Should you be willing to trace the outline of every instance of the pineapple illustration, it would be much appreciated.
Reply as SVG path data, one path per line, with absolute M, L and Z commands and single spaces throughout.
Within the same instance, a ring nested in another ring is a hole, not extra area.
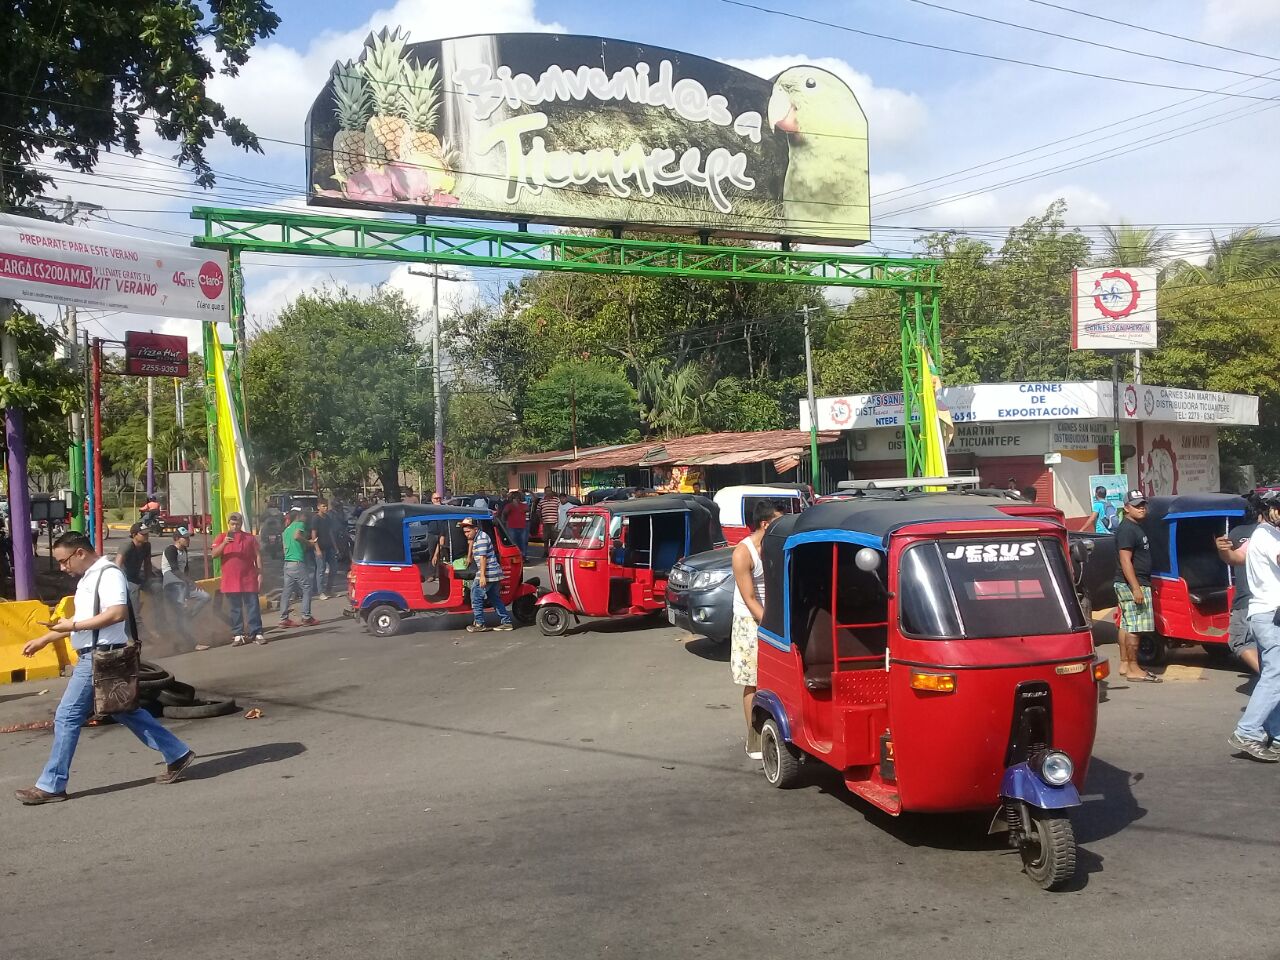
M 408 88 L 412 83 L 412 77 L 407 74 L 407 64 L 403 57 L 407 35 L 401 35 L 399 29 L 389 33 L 385 27 L 379 35 L 370 37 L 363 65 L 373 103 L 373 114 L 366 124 L 365 151 L 368 165 L 379 170 L 387 163 L 399 161 L 406 151 L 409 135 L 406 94 Z
M 364 171 L 366 159 L 365 127 L 372 111 L 369 93 L 360 64 L 350 61 L 335 64 L 332 73 L 334 98 L 339 129 L 333 140 L 334 179 L 343 185 L 354 175 Z
M 410 85 L 406 91 L 407 110 L 406 117 L 412 131 L 410 153 L 414 155 L 438 154 L 440 150 L 440 141 L 433 132 L 438 120 L 439 97 L 437 89 L 437 77 L 438 67 L 435 60 L 431 60 L 424 67 L 415 70 L 412 66 L 406 66 L 405 74 Z
M 459 157 L 457 152 L 446 139 L 435 154 L 428 154 L 424 164 L 431 194 L 452 195 L 456 185 L 456 170 Z

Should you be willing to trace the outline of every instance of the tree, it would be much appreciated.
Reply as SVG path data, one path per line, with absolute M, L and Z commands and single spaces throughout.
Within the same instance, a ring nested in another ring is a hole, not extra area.
M 105 475 L 115 475 L 120 491 L 131 485 L 136 489 L 144 475 L 146 456 L 146 408 L 147 378 L 123 375 L 123 365 L 119 355 L 104 357 L 102 454 Z M 155 457 L 158 482 L 162 484 L 164 471 L 171 466 L 176 469 L 174 455 L 180 446 L 190 463 L 202 465 L 207 458 L 204 393 L 201 355 L 192 352 L 188 359 L 189 374 L 183 382 L 185 428 L 178 428 L 171 378 L 156 378 L 154 386 Z
M 1234 231 L 1223 241 L 1212 235 L 1211 244 L 1212 252 L 1203 266 L 1180 261 L 1175 265 L 1172 280 L 1177 285 L 1221 286 L 1280 277 L 1280 238 L 1265 235 L 1259 228 L 1251 227 Z
M 1144 228 L 1136 227 L 1122 220 L 1118 226 L 1104 226 L 1103 248 L 1096 259 L 1100 266 L 1133 267 L 1143 267 L 1162 266 L 1167 259 L 1172 240 L 1171 235 L 1153 226 Z
M 150 121 L 159 137 L 178 145 L 177 161 L 190 165 L 200 186 L 212 186 L 215 176 L 204 155 L 205 144 L 221 129 L 236 146 L 259 151 L 256 136 L 207 94 L 207 81 L 217 72 L 234 76 L 257 41 L 271 36 L 281 21 L 264 0 L 225 0 L 205 6 L 191 0 L 133 0 L 127 3 L 104 3 L 99 0 L 32 0 L 0 6 L 0 36 L 7 37 L 0 115 L 0 204 L 12 207 L 39 197 L 54 178 L 38 166 L 46 154 L 84 173 L 95 168 L 102 150 L 117 147 L 138 156 L 142 122 Z M 216 50 L 220 64 L 216 67 L 209 56 Z
M 433 429 L 430 371 L 424 346 L 418 339 L 419 318 L 402 294 L 385 285 L 363 298 L 339 286 L 301 295 L 282 311 L 277 325 L 250 340 L 245 377 L 247 410 L 255 468 L 268 476 L 274 468 L 281 479 L 309 469 L 313 450 L 323 457 L 347 457 L 359 450 L 378 455 L 378 473 L 387 496 L 399 494 L 399 468 L 406 451 L 417 449 Z
M 20 382 L 12 383 L 0 376 L 0 408 L 12 406 L 25 410 L 26 445 L 29 457 L 48 455 L 64 458 L 70 440 L 65 417 L 81 404 L 82 386 L 78 377 L 67 365 L 53 358 L 55 339 L 53 333 L 34 315 L 15 306 L 7 325 L 8 331 L 14 335 L 18 346 L 19 365 L 23 375 Z
M 639 409 L 636 391 L 616 366 L 596 360 L 575 362 L 560 361 L 530 387 L 526 397 L 522 421 L 524 438 L 536 449 L 568 449 L 576 442 L 580 446 L 590 446 L 638 440 Z

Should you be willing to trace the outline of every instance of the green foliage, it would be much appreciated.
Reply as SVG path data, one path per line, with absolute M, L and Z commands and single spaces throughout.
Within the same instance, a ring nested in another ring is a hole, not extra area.
M 581 361 L 560 361 L 528 388 L 522 420 L 524 438 L 537 450 L 568 449 L 575 441 L 581 447 L 639 440 L 636 390 L 615 365 L 595 360 Z
M 516 435 L 515 427 L 510 415 L 494 402 L 494 393 L 486 391 L 451 391 L 448 396 L 446 431 L 447 484 L 450 490 L 460 492 L 497 489 L 505 485 L 506 470 L 493 460 L 510 449 Z
M 122 3 L 104 3 L 99 0 L 28 0 L 22 3 L 0 5 L 0 35 L 7 39 L 1 68 L 3 89 L 14 95 L 0 97 L 0 161 L 4 166 L 0 201 L 11 206 L 41 196 L 53 178 L 37 166 L 46 152 L 77 170 L 92 171 L 102 151 L 117 147 L 138 156 L 143 117 L 152 122 L 159 136 L 178 145 L 177 160 L 192 167 L 199 185 L 212 186 L 215 176 L 204 155 L 205 144 L 221 129 L 236 146 L 259 150 L 254 134 L 207 95 L 207 82 L 218 72 L 234 76 L 256 42 L 273 34 L 280 20 L 264 0 L 225 0 L 205 5 L 192 0 L 132 0 Z
M 104 357 L 102 452 L 105 476 L 114 476 L 120 489 L 144 479 L 146 453 L 146 406 L 147 378 L 120 375 L 123 365 L 119 355 Z M 202 469 L 207 459 L 206 420 L 204 397 L 203 362 L 199 354 L 191 353 L 189 357 L 189 375 L 183 382 L 184 429 L 177 426 L 175 394 L 172 378 L 154 378 L 155 458 L 158 483 L 162 485 L 164 472 L 172 466 L 176 469 L 176 453 L 181 447 L 188 462 Z
M 412 306 L 397 292 L 385 286 L 364 299 L 339 286 L 302 295 L 282 311 L 278 323 L 250 341 L 245 377 L 246 399 L 255 466 L 260 475 L 287 484 L 308 473 L 313 450 L 323 458 L 347 458 L 357 451 L 370 451 L 378 457 L 378 469 L 385 491 L 397 490 L 399 465 L 407 451 L 416 450 L 433 429 L 430 373 L 425 350 L 416 335 L 418 319 Z M 341 471 L 350 480 L 352 463 Z
M 53 359 L 55 336 L 35 315 L 16 307 L 8 320 L 7 328 L 17 342 L 21 380 L 14 384 L 0 376 L 0 407 L 16 406 L 25 412 L 26 447 L 29 457 L 48 455 L 64 458 L 70 440 L 65 416 L 82 405 L 82 388 L 79 376 L 65 363 Z M 4 439 L 0 435 L 0 448 Z

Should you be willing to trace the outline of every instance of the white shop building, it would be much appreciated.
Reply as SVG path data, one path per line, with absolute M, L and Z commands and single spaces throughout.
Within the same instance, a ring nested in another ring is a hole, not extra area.
M 1090 514 L 1090 476 L 1113 473 L 1113 384 L 1107 381 L 981 384 L 943 388 L 941 396 L 957 428 L 947 454 L 951 475 L 979 476 L 985 485 L 1004 488 L 1012 478 L 1019 488 L 1034 487 L 1038 501 L 1055 504 L 1069 519 L 1082 522 Z M 1149 495 L 1220 491 L 1218 432 L 1221 426 L 1258 425 L 1258 397 L 1139 384 L 1120 384 L 1121 443 L 1126 455 L 1122 471 Z M 905 470 L 902 396 L 901 392 L 818 398 L 818 429 L 847 431 L 849 472 L 856 479 L 870 479 L 901 476 Z M 801 427 L 809 429 L 808 404 L 800 401 Z

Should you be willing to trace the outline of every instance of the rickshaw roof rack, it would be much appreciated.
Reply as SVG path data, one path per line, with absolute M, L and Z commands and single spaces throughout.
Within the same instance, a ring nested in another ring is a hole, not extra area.
M 863 533 L 885 544 L 894 531 L 909 524 L 954 521 L 986 521 L 1003 524 L 1014 523 L 1031 524 L 1048 529 L 1056 525 L 1051 522 L 1032 518 L 1012 517 L 995 507 L 964 494 L 905 493 L 892 497 L 865 496 L 817 504 L 802 513 L 787 516 L 771 525 L 766 536 L 770 537 L 835 530 Z

